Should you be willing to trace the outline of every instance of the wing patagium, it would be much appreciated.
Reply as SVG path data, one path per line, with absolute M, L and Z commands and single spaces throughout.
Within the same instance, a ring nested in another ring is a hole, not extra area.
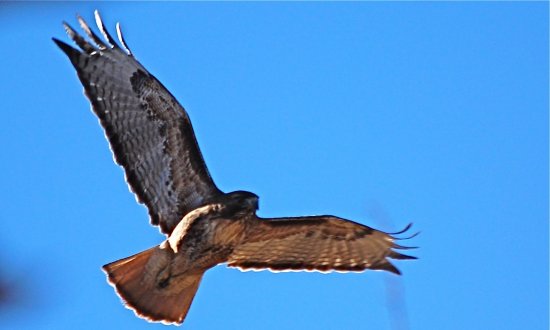
M 197 143 L 189 117 L 185 110 L 164 86 L 136 60 L 127 46 L 117 23 L 117 33 L 122 49 L 106 29 L 97 10 L 95 16 L 97 25 L 105 40 L 96 35 L 84 20 L 78 15 L 78 21 L 91 42 L 80 35 L 68 24 L 63 24 L 68 35 L 81 50 L 76 49 L 57 39 L 53 39 L 69 58 L 76 70 L 93 110 L 104 129 L 116 162 L 124 168 L 126 179 L 131 189 L 136 195 L 138 201 L 146 205 L 153 225 L 159 225 L 162 232 L 169 235 L 184 215 L 221 193 L 215 185 L 208 171 Z

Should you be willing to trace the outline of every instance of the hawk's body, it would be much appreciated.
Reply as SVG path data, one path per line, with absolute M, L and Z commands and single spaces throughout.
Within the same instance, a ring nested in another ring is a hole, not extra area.
M 67 55 L 76 69 L 93 109 L 105 131 L 117 163 L 124 168 L 128 183 L 140 202 L 146 204 L 153 225 L 158 225 L 167 238 L 161 245 L 104 266 L 110 282 L 125 302 L 136 314 L 149 320 L 182 324 L 205 270 L 221 263 L 242 269 L 270 269 L 274 271 L 303 270 L 332 271 L 362 271 L 368 269 L 386 270 L 398 274 L 398 270 L 387 259 L 414 259 L 393 250 L 406 248 L 394 243 L 395 235 L 403 232 L 388 234 L 348 220 L 328 215 L 290 218 L 262 219 L 257 216 L 258 198 L 255 194 L 243 191 L 224 193 L 215 186 L 202 157 L 187 113 L 166 88 L 135 59 L 126 45 L 117 25 L 118 35 L 124 49 L 120 48 L 104 27 L 100 17 L 96 11 L 96 21 L 105 39 L 101 40 L 79 16 L 80 24 L 95 46 L 76 33 L 68 24 L 64 24 L 68 34 L 81 50 L 76 49 L 56 39 L 56 43 Z

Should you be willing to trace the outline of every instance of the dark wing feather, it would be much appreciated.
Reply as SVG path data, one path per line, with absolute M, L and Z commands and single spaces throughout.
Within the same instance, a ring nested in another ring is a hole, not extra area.
M 104 27 L 96 10 L 96 21 L 105 39 L 104 42 L 93 32 L 82 18 L 78 17 L 79 23 L 88 36 L 95 44 L 90 43 L 77 33 L 68 24 L 63 23 L 68 35 L 82 50 L 78 50 L 56 39 L 53 40 L 65 53 L 73 64 L 84 87 L 85 93 L 92 105 L 93 112 L 97 115 L 109 141 L 116 163 L 124 168 L 127 182 L 139 201 L 147 206 L 152 225 L 159 225 L 163 233 L 170 234 L 185 214 L 199 206 L 209 199 L 221 194 L 211 178 L 199 149 L 188 115 L 184 109 L 163 85 L 140 64 L 129 52 L 117 26 L 118 34 L 124 49 L 120 48 Z
M 400 259 L 416 259 L 413 257 L 398 253 L 393 249 L 408 249 L 394 243 L 395 238 L 391 235 L 351 221 L 331 216 L 312 216 L 308 217 L 269 219 L 258 219 L 252 227 L 244 243 L 234 248 L 233 252 L 228 261 L 228 266 L 244 269 L 269 269 L 275 271 L 298 271 L 302 270 L 327 272 L 332 270 L 341 271 L 363 271 L 368 269 L 386 270 L 400 275 L 399 270 L 389 262 L 387 258 Z

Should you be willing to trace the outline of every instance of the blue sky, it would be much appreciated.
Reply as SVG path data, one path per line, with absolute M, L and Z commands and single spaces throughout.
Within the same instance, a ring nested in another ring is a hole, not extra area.
M 410 222 L 423 233 L 409 243 L 420 246 L 417 261 L 397 262 L 403 277 L 377 272 L 342 274 L 244 272 L 219 266 L 207 272 L 183 327 L 190 329 L 548 329 L 548 74 L 548 3 L 461 2 L 293 3 L 192 3 L 4 3 L 0 5 L 0 41 L 2 130 L 1 191 L 0 275 L 14 295 L 14 306 L 0 306 L 1 325 L 21 329 L 163 328 L 148 324 L 123 307 L 99 268 L 104 264 L 133 254 L 163 241 L 157 230 L 149 226 L 145 208 L 137 204 L 124 183 L 122 170 L 114 164 L 102 132 L 67 57 L 50 41 L 52 36 L 68 42 L 60 22 L 64 20 L 77 27 L 76 12 L 93 24 L 93 10 L 98 8 L 111 32 L 120 20 L 128 44 L 140 62 L 162 81 L 188 110 L 203 153 L 215 182 L 225 191 L 245 189 L 260 195 L 260 215 L 267 217 L 332 213 L 386 231 L 397 231 Z

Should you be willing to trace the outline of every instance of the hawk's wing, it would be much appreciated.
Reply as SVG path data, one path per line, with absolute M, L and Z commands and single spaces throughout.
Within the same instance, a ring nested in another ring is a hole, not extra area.
M 327 272 L 332 270 L 341 271 L 363 271 L 367 269 L 378 269 L 400 274 L 399 270 L 389 262 L 387 258 L 400 259 L 415 259 L 417 258 L 398 253 L 393 249 L 409 249 L 395 243 L 396 238 L 392 235 L 400 234 L 409 229 L 410 225 L 400 232 L 392 234 L 385 233 L 351 221 L 332 216 L 313 216 L 309 217 L 266 219 L 258 219 L 250 230 L 244 243 L 235 247 L 228 261 L 228 266 L 245 269 L 269 269 L 275 271 L 298 271 L 302 270 Z
M 117 24 L 118 36 L 124 51 L 105 29 L 97 10 L 95 16 L 97 24 L 104 37 L 104 42 L 93 32 L 82 18 L 78 17 L 79 23 L 93 43 L 87 41 L 65 22 L 64 24 L 67 34 L 81 49 L 80 51 L 54 38 L 54 42 L 66 53 L 75 68 L 95 113 L 104 129 L 116 162 L 124 168 L 127 182 L 139 201 L 147 206 L 152 225 L 159 225 L 162 232 L 169 235 L 185 214 L 199 206 L 209 199 L 221 193 L 212 181 L 200 151 L 188 116 L 184 109 L 164 86 L 139 63 L 128 49 Z

